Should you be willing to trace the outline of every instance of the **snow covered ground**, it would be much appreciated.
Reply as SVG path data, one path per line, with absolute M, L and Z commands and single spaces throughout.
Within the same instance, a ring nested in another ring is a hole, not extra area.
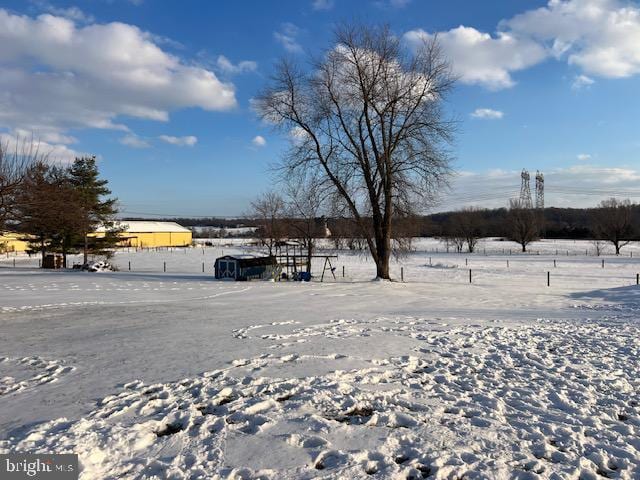
M 0 451 L 73 452 L 80 454 L 83 479 L 120 478 L 466 478 L 640 479 L 640 288 L 635 285 L 640 268 L 640 248 L 626 248 L 624 258 L 584 256 L 593 246 L 587 242 L 538 242 L 531 255 L 520 255 L 515 245 L 488 239 L 475 254 L 443 253 L 442 245 L 427 239 L 418 243 L 418 251 L 393 264 L 394 276 L 404 275 L 405 283 L 370 282 L 376 269 L 365 257 L 340 252 L 335 266 L 337 278 L 324 283 L 218 282 L 211 278 L 214 257 L 248 248 L 239 245 L 168 251 L 118 252 L 113 261 L 120 273 L 41 272 L 35 258 L 9 257 L 0 262 Z

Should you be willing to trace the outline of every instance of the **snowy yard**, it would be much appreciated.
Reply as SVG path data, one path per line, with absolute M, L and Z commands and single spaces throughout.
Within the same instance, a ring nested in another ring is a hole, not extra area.
M 211 278 L 214 257 L 246 248 L 236 245 L 169 251 L 119 252 L 114 259 L 119 273 L 39 272 L 36 258 L 0 259 L 0 451 L 79 453 L 83 479 L 122 478 L 320 478 L 565 479 L 640 478 L 640 287 L 635 286 L 640 267 L 640 247 L 625 248 L 623 257 L 584 255 L 593 248 L 588 242 L 540 242 L 525 256 L 507 242 L 485 241 L 475 254 L 444 253 L 441 243 L 421 241 L 416 252 L 394 263 L 392 270 L 398 279 L 404 274 L 405 283 L 370 282 L 376 268 L 365 257 L 338 252 L 335 282 L 328 272 L 324 283 L 220 282 Z

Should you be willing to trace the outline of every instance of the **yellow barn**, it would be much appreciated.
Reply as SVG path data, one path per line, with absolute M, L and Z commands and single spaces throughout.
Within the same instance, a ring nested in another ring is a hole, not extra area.
M 6 232 L 8 233 L 0 233 L 0 253 L 13 252 L 25 252 L 28 248 L 28 242 L 23 240 L 21 235 L 14 233 Z
M 192 242 L 192 231 L 174 222 L 138 221 L 125 221 L 116 223 L 116 227 L 120 228 L 125 231 L 119 235 L 122 237 L 121 246 L 142 248 L 165 247 L 190 246 Z M 96 230 L 96 237 L 104 236 L 105 232 L 105 228 L 101 227 Z

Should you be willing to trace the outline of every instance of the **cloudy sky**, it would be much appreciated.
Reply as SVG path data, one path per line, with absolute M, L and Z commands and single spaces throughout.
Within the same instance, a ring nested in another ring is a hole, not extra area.
M 460 80 L 446 107 L 460 123 L 453 149 L 456 173 L 450 192 L 443 195 L 437 210 L 453 209 L 464 205 L 503 206 L 519 191 L 521 169 L 545 172 L 547 206 L 589 206 L 612 194 L 640 200 L 640 2 L 618 0 L 479 1 L 473 0 L 292 0 L 216 2 L 207 1 L 171 2 L 156 0 L 89 0 L 85 1 L 5 0 L 0 7 L 0 137 L 5 142 L 32 136 L 62 161 L 80 154 L 96 154 L 126 215 L 242 215 L 255 193 L 269 189 L 269 166 L 278 160 L 287 143 L 257 119 L 250 106 L 251 99 L 266 82 L 274 62 L 282 56 L 302 58 L 320 52 L 330 41 L 332 26 L 341 21 L 387 22 L 409 50 L 424 38 L 437 35 Z

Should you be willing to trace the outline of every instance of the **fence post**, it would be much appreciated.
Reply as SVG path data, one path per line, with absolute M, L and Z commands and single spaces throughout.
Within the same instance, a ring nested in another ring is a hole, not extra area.
M 401 267 L 401 281 L 404 282 L 404 267 Z
M 167 261 L 163 262 L 163 270 L 166 274 L 166 262 Z
M 343 264 L 342 269 L 342 276 L 344 279 L 345 275 L 345 267 Z
M 131 263 L 129 260 L 128 265 L 128 270 L 131 271 Z
M 636 285 L 640 285 L 640 274 L 636 274 Z
M 472 269 L 469 269 L 469 283 L 472 283 Z
M 429 265 L 432 266 L 432 257 L 429 257 Z
M 556 266 L 556 261 L 555 258 L 553 262 L 554 268 L 556 268 L 557 264 Z
M 205 262 L 202 262 L 202 273 L 205 273 Z
M 547 285 L 549 288 L 550 284 L 550 273 L 548 270 L 547 275 Z
M 606 260 L 602 259 L 602 268 L 605 268 L 605 261 Z
M 468 266 L 468 260 L 469 259 L 465 258 L 465 265 Z
M 507 262 L 507 268 L 509 268 L 509 260 L 505 261 Z
M 13 266 L 15 269 L 16 264 L 15 257 L 13 260 Z

